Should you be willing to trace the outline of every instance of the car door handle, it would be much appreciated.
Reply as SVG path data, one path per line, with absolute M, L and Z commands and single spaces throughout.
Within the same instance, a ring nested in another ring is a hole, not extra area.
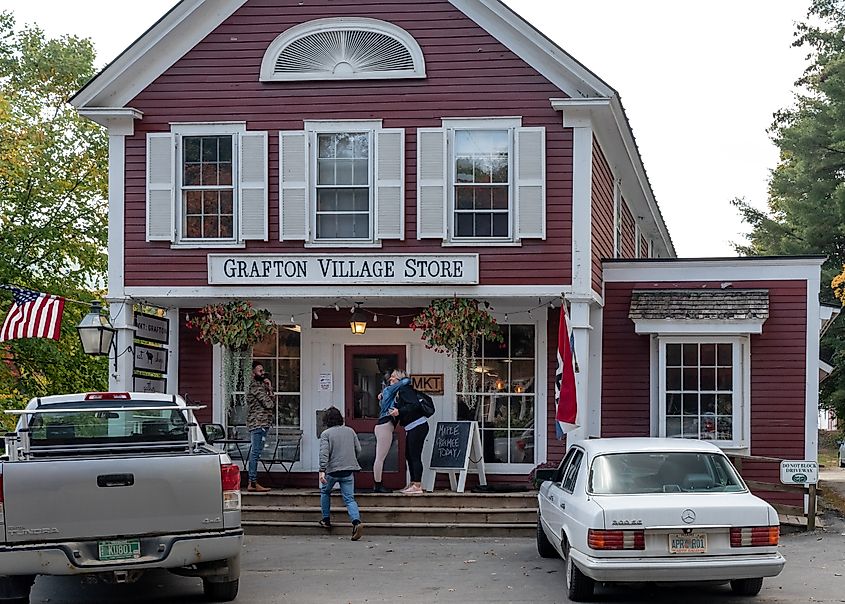
M 561 509 L 566 509 L 566 505 L 565 502 L 562 502 L 559 504 Z
M 122 487 L 134 485 L 134 474 L 110 474 L 108 475 L 101 475 L 97 477 L 97 483 L 98 487 L 108 488 L 111 487 Z
M 554 495 L 549 495 L 549 500 L 552 502 L 556 501 L 555 500 Z

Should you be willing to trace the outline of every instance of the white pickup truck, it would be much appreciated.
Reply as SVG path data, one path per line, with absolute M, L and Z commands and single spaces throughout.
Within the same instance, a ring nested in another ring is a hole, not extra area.
M 207 444 L 195 420 L 192 408 L 177 396 L 137 393 L 84 393 L 33 399 L 20 414 L 16 432 L 6 434 L 6 455 L 0 463 L 0 602 L 27 602 L 36 575 L 72 575 L 116 583 L 134 582 L 148 569 L 166 569 L 178 575 L 202 577 L 205 596 L 212 601 L 230 601 L 237 597 L 240 570 L 239 557 L 243 542 L 239 469 L 228 457 Z

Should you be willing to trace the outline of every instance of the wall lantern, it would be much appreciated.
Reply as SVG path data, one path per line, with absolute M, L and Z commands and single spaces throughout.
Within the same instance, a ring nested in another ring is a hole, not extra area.
M 354 335 L 364 335 L 367 327 L 367 316 L 361 308 L 361 302 L 355 302 L 356 306 L 350 319 L 350 326 L 351 330 Z
M 113 327 L 106 316 L 102 312 L 101 302 L 92 301 L 90 310 L 77 326 L 79 337 L 85 354 L 95 356 L 108 356 L 113 348 L 115 352 L 114 367 L 117 372 L 117 358 L 115 336 L 117 330 Z

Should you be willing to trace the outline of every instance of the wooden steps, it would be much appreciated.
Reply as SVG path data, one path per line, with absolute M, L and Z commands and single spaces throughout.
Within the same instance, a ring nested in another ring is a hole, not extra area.
M 485 536 L 508 537 L 531 537 L 536 529 L 537 502 L 535 492 L 492 494 L 438 492 L 415 496 L 408 496 L 397 493 L 387 494 L 355 493 L 367 534 L 380 535 L 412 535 L 462 537 Z M 326 534 L 325 530 L 317 524 L 321 517 L 319 491 L 303 489 L 243 494 L 242 523 L 247 534 L 278 535 Z M 332 498 L 332 518 L 336 525 L 332 533 L 344 536 L 349 524 L 349 519 L 339 493 L 335 492 Z

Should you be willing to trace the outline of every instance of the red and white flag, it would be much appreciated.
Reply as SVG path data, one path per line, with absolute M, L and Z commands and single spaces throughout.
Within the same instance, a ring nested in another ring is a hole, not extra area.
M 576 366 L 574 346 L 574 338 L 567 315 L 565 301 L 561 306 L 557 353 L 557 366 L 555 378 L 556 424 L 556 433 L 559 440 L 563 435 L 579 426 L 578 410 L 575 379 Z
M 11 290 L 13 297 L 13 303 L 0 330 L 0 341 L 5 341 L 23 338 L 51 338 L 59 341 L 65 299 L 63 298 L 15 286 L 0 284 L 0 289 Z

